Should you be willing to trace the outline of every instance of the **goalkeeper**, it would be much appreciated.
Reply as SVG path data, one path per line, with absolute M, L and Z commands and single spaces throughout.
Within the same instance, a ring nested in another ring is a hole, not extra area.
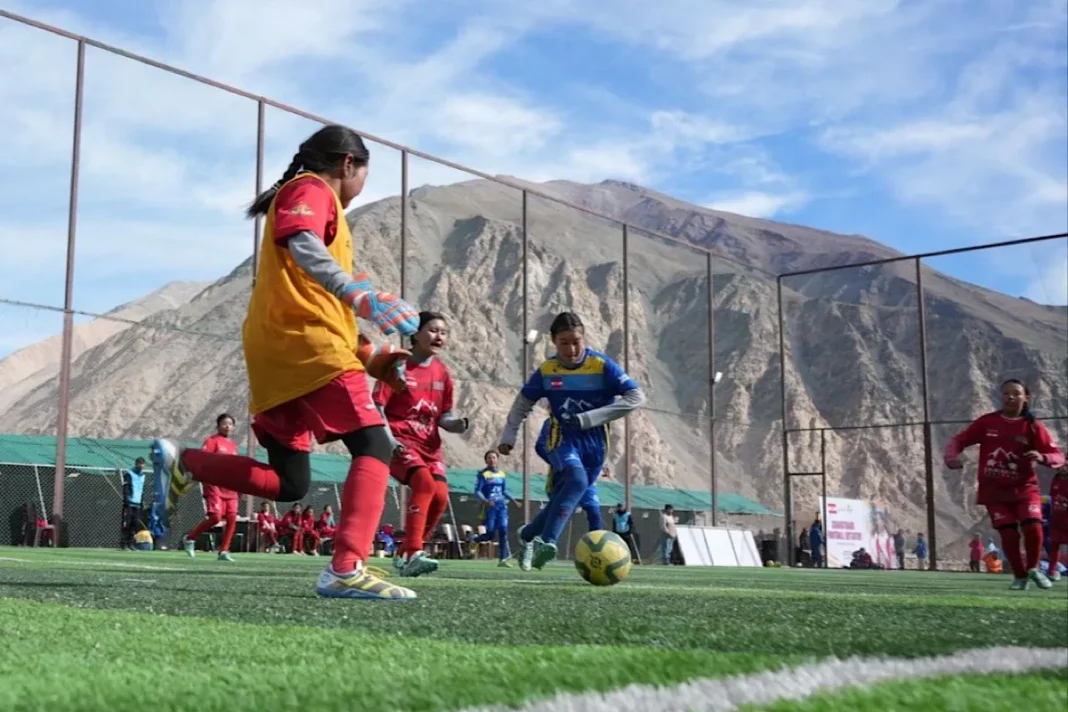
M 365 274 L 353 276 L 353 239 L 343 211 L 364 188 L 370 155 L 359 134 L 340 126 L 325 126 L 302 143 L 280 181 L 256 198 L 246 213 L 250 218 L 265 217 L 260 257 L 243 330 L 243 345 L 248 375 L 253 431 L 267 452 L 269 466 L 250 458 L 181 448 L 175 440 L 157 439 L 152 443 L 152 459 L 158 474 L 157 493 L 164 508 L 193 487 L 193 479 L 273 501 L 294 502 L 304 497 L 309 490 L 312 436 L 320 443 L 342 440 L 353 457 L 344 486 L 332 561 L 320 575 L 316 590 L 324 598 L 415 599 L 415 593 L 382 580 L 366 567 L 385 502 L 392 447 L 382 417 L 373 402 L 364 370 L 377 377 L 397 376 L 407 352 L 368 356 L 366 365 L 357 356 L 359 340 L 355 316 L 371 319 L 385 333 L 414 334 L 418 327 L 418 314 L 397 296 L 375 292 Z M 396 379 L 398 390 L 405 387 L 403 380 Z

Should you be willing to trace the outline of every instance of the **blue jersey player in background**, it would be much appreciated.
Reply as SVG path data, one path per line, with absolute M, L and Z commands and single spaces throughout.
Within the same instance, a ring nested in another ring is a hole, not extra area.
M 483 524 L 486 529 L 485 533 L 476 537 L 474 541 L 481 543 L 492 540 L 495 535 L 499 538 L 499 550 L 500 566 L 510 566 L 509 560 L 508 503 L 519 504 L 507 490 L 506 481 L 506 472 L 497 469 L 498 455 L 497 451 L 489 451 L 484 456 L 486 467 L 477 474 L 475 489 L 475 495 L 484 504 Z
M 645 399 L 640 387 L 620 366 L 602 353 L 586 348 L 583 323 L 575 313 L 565 312 L 556 316 L 549 329 L 556 353 L 533 372 L 513 403 L 500 439 L 499 452 L 507 456 L 515 445 L 521 425 L 540 399 L 547 399 L 550 411 L 550 423 L 546 449 L 547 460 L 553 472 L 552 490 L 549 501 L 533 520 L 519 530 L 520 548 L 517 553 L 522 569 L 541 568 L 557 556 L 557 542 L 560 534 L 579 502 L 602 472 L 608 447 L 608 424 L 641 406 Z
M 577 505 L 586 513 L 589 531 L 603 530 L 603 519 L 596 481 L 590 484 Z M 551 426 L 551 418 L 547 418 L 543 424 L 535 446 L 535 453 L 550 466 L 546 476 L 546 494 L 551 496 L 553 483 L 553 470 L 549 460 L 548 443 Z

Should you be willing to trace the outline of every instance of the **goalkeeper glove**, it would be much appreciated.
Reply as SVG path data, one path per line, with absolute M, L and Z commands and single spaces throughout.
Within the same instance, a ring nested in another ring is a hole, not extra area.
M 373 321 L 385 335 L 391 335 L 397 330 L 404 336 L 413 336 L 419 328 L 419 319 L 418 312 L 404 300 L 392 294 L 374 291 L 368 275 L 363 271 L 354 276 L 354 281 L 342 291 L 342 300 L 352 307 L 357 316 Z

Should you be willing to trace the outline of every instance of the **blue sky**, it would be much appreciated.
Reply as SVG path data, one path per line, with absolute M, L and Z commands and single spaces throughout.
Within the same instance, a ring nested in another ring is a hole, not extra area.
M 591 182 L 614 178 L 647 185 L 697 204 L 848 233 L 862 233 L 908 253 L 1068 231 L 1068 11 L 1063 0 L 803 0 L 525 1 L 190 0 L 13 1 L 4 8 L 212 77 L 480 169 L 537 181 L 560 178 Z M 174 280 L 214 280 L 251 253 L 251 227 L 240 215 L 254 185 L 255 105 L 92 49 L 88 57 L 75 307 L 98 313 Z M 0 297 L 61 306 L 75 43 L 0 19 L 0 235 L 6 260 L 0 266 Z M 938 261 L 934 266 L 975 282 L 1047 303 L 1068 303 L 1068 244 L 1063 242 Z M 281 172 L 311 124 L 270 109 L 267 119 L 267 181 Z M 0 306 L 0 356 L 55 331 L 56 320 Z M 373 146 L 372 175 L 363 202 L 397 193 L 400 181 L 396 152 Z M 412 185 L 461 181 L 463 175 L 427 162 L 412 161 Z

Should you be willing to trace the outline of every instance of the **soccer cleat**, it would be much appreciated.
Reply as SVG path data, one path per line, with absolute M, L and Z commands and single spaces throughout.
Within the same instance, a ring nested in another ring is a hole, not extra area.
M 533 542 L 525 542 L 520 538 L 519 545 L 513 557 L 517 560 L 522 571 L 530 571 L 534 548 Z
M 1047 590 L 1052 588 L 1052 583 L 1048 577 L 1039 568 L 1033 568 L 1028 573 L 1028 579 L 1036 585 L 1040 589 Z
M 1049 574 L 1047 578 L 1052 582 L 1059 582 L 1062 577 L 1061 573 L 1059 571 L 1054 571 Z
M 557 545 L 553 542 L 543 542 L 540 537 L 535 537 L 534 543 L 534 550 L 531 565 L 534 568 L 540 570 L 548 563 L 555 559 L 557 555 Z
M 498 567 L 505 568 L 511 568 L 513 565 L 510 559 L 506 558 L 499 561 Z
M 404 568 L 405 562 L 405 557 L 401 554 L 397 554 L 393 556 L 392 563 L 395 570 L 399 572 Z
M 390 584 L 365 567 L 349 574 L 342 575 L 335 573 L 331 565 L 320 574 L 315 591 L 321 596 L 327 598 L 353 598 L 377 600 L 411 600 L 417 597 L 415 592 L 406 588 Z
M 183 548 L 186 554 L 191 558 L 195 558 L 195 542 L 191 540 L 187 539 L 183 539 Z
M 400 570 L 400 576 L 405 577 L 417 577 L 424 574 L 432 573 L 438 570 L 439 566 L 438 561 L 430 558 L 422 551 L 418 551 L 411 555 Z
M 1017 591 L 1027 590 L 1030 586 L 1030 582 L 1028 578 L 1021 578 L 1017 579 L 1014 579 L 1013 583 L 1010 586 L 1010 590 Z
M 181 454 L 183 449 L 178 442 L 170 439 L 160 438 L 153 440 L 149 454 L 153 465 L 157 502 L 164 504 L 164 515 L 168 520 L 162 523 L 165 527 L 169 525 L 169 519 L 177 509 L 178 500 L 194 488 L 196 483 L 189 473 L 185 472 L 181 464 Z
M 233 562 L 234 560 L 228 551 L 224 551 L 219 553 L 217 559 L 220 561 Z

